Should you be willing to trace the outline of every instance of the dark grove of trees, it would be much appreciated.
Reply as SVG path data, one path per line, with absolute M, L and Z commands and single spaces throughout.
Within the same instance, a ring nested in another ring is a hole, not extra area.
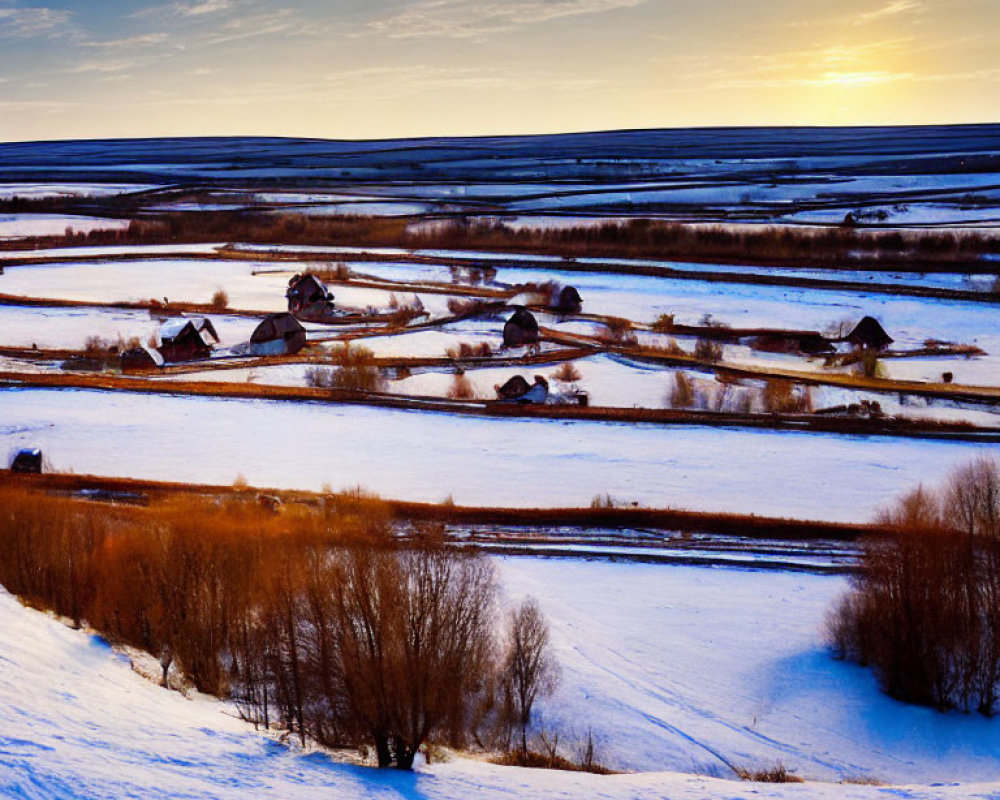
M 380 765 L 409 769 L 422 744 L 502 746 L 511 742 L 511 732 L 528 728 L 534 698 L 551 688 L 555 668 L 549 655 L 547 625 L 532 601 L 504 618 L 498 612 L 499 589 L 491 560 L 470 550 L 448 548 L 433 533 L 397 542 L 382 502 L 361 495 L 328 497 L 316 507 L 286 507 L 278 514 L 261 506 L 250 492 L 244 499 L 165 502 L 146 508 L 113 507 L 0 487 L 0 582 L 24 601 L 91 625 L 112 641 L 147 650 L 160 658 L 163 683 L 180 670 L 199 690 L 232 698 L 246 719 L 330 746 L 368 746 Z
M 894 535 L 873 540 L 866 545 L 859 574 L 854 578 L 852 589 L 831 615 L 829 638 L 836 654 L 873 668 L 885 692 L 898 699 L 943 709 L 975 710 L 988 716 L 996 713 L 1000 699 L 1000 471 L 996 462 L 984 458 L 956 471 L 940 491 L 929 491 L 921 487 L 902 497 L 879 521 L 895 531 Z

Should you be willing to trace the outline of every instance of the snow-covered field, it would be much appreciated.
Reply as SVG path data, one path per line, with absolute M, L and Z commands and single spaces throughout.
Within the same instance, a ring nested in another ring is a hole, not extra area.
M 297 265 L 245 261 L 159 258 L 152 260 L 64 263 L 7 267 L 0 277 L 0 293 L 35 298 L 53 298 L 95 302 L 145 301 L 149 299 L 208 304 L 218 289 L 225 290 L 231 308 L 278 312 L 288 309 L 285 294 L 289 279 L 294 273 L 325 266 L 305 263 Z M 334 285 L 330 287 L 338 307 L 387 309 L 394 292 L 357 286 Z M 447 296 L 431 294 L 419 296 L 424 308 L 436 315 L 447 315 Z M 414 294 L 398 291 L 397 300 L 403 303 L 412 302 Z
M 159 330 L 160 320 L 153 318 L 147 311 L 81 307 L 77 308 L 21 306 L 0 306 L 0 343 L 6 346 L 25 347 L 37 346 L 43 349 L 82 349 L 87 339 L 93 335 L 114 341 L 120 336 L 127 339 L 136 335 L 144 342 Z M 212 314 L 210 318 L 220 336 L 222 345 L 228 346 L 247 341 L 260 320 L 255 318 L 220 314 Z
M 130 221 L 80 216 L 48 214 L 0 214 L 0 240 L 48 236 L 62 236 L 67 229 L 77 233 L 87 233 L 94 230 L 114 230 L 127 228 Z
M 192 398 L 78 391 L 0 390 L 0 450 L 40 445 L 55 470 L 227 485 L 242 474 L 251 485 L 319 490 L 326 482 L 336 490 L 360 485 L 389 498 L 438 502 L 452 496 L 457 504 L 493 506 L 586 506 L 599 493 L 651 506 L 862 522 L 892 496 L 921 482 L 937 481 L 958 465 L 984 451 L 984 446 L 951 442 L 692 427 L 677 428 L 590 422 L 553 422 L 542 419 L 489 419 L 358 406 Z

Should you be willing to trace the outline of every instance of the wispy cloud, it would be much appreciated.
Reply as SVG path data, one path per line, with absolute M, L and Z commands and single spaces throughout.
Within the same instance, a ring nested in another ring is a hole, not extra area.
M 210 14 L 215 14 L 229 10 L 232 6 L 231 0 L 202 0 L 201 2 L 185 3 L 178 3 L 173 6 L 175 12 L 183 16 L 202 16 Z
M 169 37 L 167 33 L 152 33 L 111 40 L 97 41 L 85 41 L 80 43 L 81 47 L 100 49 L 116 49 L 134 47 L 141 47 L 163 43 L 168 41 Z
M 815 88 L 832 87 L 850 88 L 894 83 L 910 80 L 917 76 L 910 72 L 872 71 L 847 71 L 827 70 L 811 76 L 787 76 L 768 78 L 736 78 L 717 82 L 713 88 L 742 89 L 775 89 L 795 87 L 811 87 Z
M 907 13 L 911 13 L 923 10 L 924 5 L 923 0 L 892 0 L 884 6 L 861 14 L 856 21 L 858 23 L 863 23 Z
M 118 73 L 148 65 L 159 59 L 155 55 L 139 58 L 103 59 L 88 59 L 64 71 L 69 74 L 103 73 L 101 74 Z
M 31 38 L 41 36 L 49 36 L 60 33 L 69 22 L 71 17 L 70 12 L 63 10 L 44 7 L 0 7 L 0 38 Z
M 131 18 L 155 17 L 162 18 L 178 17 L 183 18 L 196 18 L 222 14 L 234 8 L 234 0 L 190 0 L 186 2 L 174 2 L 149 6 L 127 15 Z
M 319 27 L 301 21 L 293 10 L 288 8 L 264 13 L 235 17 L 227 21 L 215 32 L 208 37 L 206 43 L 210 45 L 216 45 L 232 41 L 263 36 L 275 36 L 314 35 L 320 32 Z
M 544 22 L 563 17 L 604 12 L 642 5 L 647 0 L 514 0 L 498 3 L 487 3 L 482 0 L 422 0 L 411 7 L 372 22 L 370 26 L 374 31 L 395 38 L 432 37 L 474 38 L 531 24 Z

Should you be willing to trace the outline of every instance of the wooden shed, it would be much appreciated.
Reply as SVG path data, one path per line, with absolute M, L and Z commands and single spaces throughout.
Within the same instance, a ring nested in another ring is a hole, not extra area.
M 539 339 L 539 327 L 536 319 L 524 306 L 518 306 L 513 314 L 504 325 L 503 332 L 503 342 L 506 347 L 520 347 L 525 345 L 537 343 Z
M 572 286 L 564 286 L 553 299 L 551 306 L 552 310 L 561 314 L 576 314 L 580 312 L 582 308 L 582 299 L 577 289 Z
M 870 316 L 865 316 L 845 338 L 852 346 L 859 349 L 884 350 L 894 341 L 886 332 L 878 321 Z
M 120 365 L 123 373 L 143 372 L 156 369 L 163 366 L 165 361 L 161 353 L 149 346 L 142 346 L 123 351 L 120 355 Z
M 38 448 L 26 448 L 18 451 L 14 456 L 11 462 L 10 468 L 11 472 L 20 473 L 42 473 L 42 451 Z
M 161 326 L 160 333 L 161 345 L 158 349 L 164 360 L 168 362 L 187 361 L 207 358 L 211 353 L 214 346 L 219 343 L 219 337 L 210 319 L 203 317 L 182 317 L 168 320 Z
M 501 386 L 494 386 L 499 401 L 527 404 L 544 404 L 548 397 L 549 388 L 547 380 L 542 375 L 535 375 L 533 384 L 529 384 L 523 376 L 516 375 Z
M 306 331 L 299 321 L 290 313 L 269 314 L 253 332 L 250 340 L 253 353 L 260 355 L 270 355 L 293 354 L 299 352 L 306 344 Z
M 297 274 L 290 279 L 286 293 L 288 313 L 302 319 L 313 319 L 327 317 L 332 314 L 334 296 L 317 276 L 309 272 L 302 274 Z

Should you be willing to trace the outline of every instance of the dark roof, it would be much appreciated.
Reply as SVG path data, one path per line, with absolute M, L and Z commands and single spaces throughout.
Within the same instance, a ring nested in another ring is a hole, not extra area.
M 531 387 L 525 378 L 520 375 L 515 375 L 502 385 L 496 387 L 496 392 L 499 398 L 504 399 L 512 399 L 520 397 L 526 393 Z
M 184 336 L 197 335 L 206 346 L 210 346 L 221 341 L 211 320 L 206 317 L 180 317 L 170 319 L 164 322 L 160 329 L 160 340 L 165 343 L 176 340 Z M 214 340 L 210 341 L 209 336 Z
M 578 309 L 582 304 L 582 299 L 577 289 L 572 286 L 565 286 L 559 293 L 556 304 L 556 309 L 574 310 Z
M 882 349 L 893 343 L 893 339 L 889 336 L 878 321 L 870 316 L 866 316 L 860 321 L 846 338 L 853 345 L 867 348 Z
M 123 351 L 120 356 L 123 365 L 138 366 L 163 366 L 165 362 L 161 353 L 149 346 L 144 345 L 139 347 Z
M 296 275 L 289 280 L 289 289 L 294 290 L 305 291 L 312 283 L 312 288 L 322 292 L 325 297 L 328 292 L 324 283 L 315 275 L 309 272 Z
M 516 326 L 527 332 L 537 334 L 539 329 L 537 321 L 533 314 L 526 308 L 522 306 L 517 306 L 513 314 L 508 320 L 506 326 Z
M 261 343 L 285 337 L 290 334 L 304 333 L 305 329 L 297 319 L 290 313 L 269 314 L 252 333 L 250 341 L 254 343 Z

